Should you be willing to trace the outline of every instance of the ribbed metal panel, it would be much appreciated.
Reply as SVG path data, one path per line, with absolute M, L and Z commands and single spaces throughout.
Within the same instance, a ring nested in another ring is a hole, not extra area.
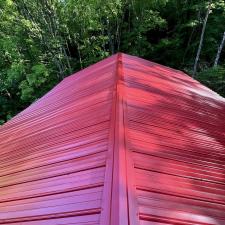
M 0 128 L 0 155 L 1 159 L 0 170 L 0 224 L 31 225 L 81 224 L 94 225 L 99 224 L 105 178 L 106 162 L 107 158 L 111 115 L 113 96 L 113 89 L 115 85 L 115 75 L 116 61 L 114 56 L 65 79 L 51 91 L 24 111 Z
M 123 64 L 123 71 L 125 79 L 125 87 L 127 106 L 127 139 L 128 151 L 130 151 L 134 170 L 128 172 L 134 175 L 133 183 L 135 187 L 136 204 L 137 216 L 140 225 L 165 224 L 225 224 L 225 141 L 225 103 L 224 99 L 181 72 L 130 56 L 124 55 Z
M 224 225 L 225 219 L 225 100 L 221 97 L 182 72 L 135 57 L 119 53 L 81 71 L 65 79 L 47 94 L 0 128 L 0 224 L 23 225 L 127 225 L 198 224 Z

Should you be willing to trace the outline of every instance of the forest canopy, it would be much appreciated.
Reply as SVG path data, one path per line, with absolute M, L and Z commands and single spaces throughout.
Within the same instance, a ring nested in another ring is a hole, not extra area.
M 79 0 L 0 0 L 0 124 L 4 123 L 17 113 L 42 96 L 65 77 L 83 68 L 119 51 L 134 55 L 184 71 L 225 97 L 225 52 L 224 48 L 225 36 L 225 0 L 219 0 L 212 1 L 192 0 Z

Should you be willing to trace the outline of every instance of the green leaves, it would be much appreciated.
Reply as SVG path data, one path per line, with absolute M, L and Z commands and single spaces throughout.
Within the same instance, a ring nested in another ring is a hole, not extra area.
M 21 95 L 20 97 L 22 101 L 27 102 L 33 101 L 35 100 L 35 96 L 33 95 L 34 93 L 34 88 L 31 86 L 29 84 L 27 80 L 25 80 L 20 83 L 19 88 L 21 91 Z
M 45 65 L 43 64 L 36 64 L 38 65 L 34 65 L 31 69 L 31 73 L 26 75 L 26 79 L 21 82 L 19 86 L 19 88 L 21 92 L 21 97 L 20 97 L 24 102 L 28 102 L 33 101 L 37 98 L 40 97 L 40 89 L 44 90 L 44 85 L 48 82 L 49 76 L 49 72 Z
M 205 70 L 199 73 L 197 77 L 198 77 L 199 80 L 207 86 L 213 89 L 218 93 L 223 96 L 225 96 L 225 67 L 219 66 L 215 67 L 213 67 Z
M 11 68 L 8 70 L 7 71 L 7 78 L 6 83 L 7 81 L 8 86 L 13 85 L 13 83 L 17 83 L 24 78 L 25 67 L 23 63 L 23 61 L 19 61 L 21 62 L 14 62 L 11 64 Z
M 33 86 L 37 88 L 39 87 L 47 81 L 49 76 L 48 70 L 44 64 L 37 64 L 39 65 L 34 65 L 31 69 L 32 73 L 28 75 L 27 76 L 27 80 L 30 86 Z

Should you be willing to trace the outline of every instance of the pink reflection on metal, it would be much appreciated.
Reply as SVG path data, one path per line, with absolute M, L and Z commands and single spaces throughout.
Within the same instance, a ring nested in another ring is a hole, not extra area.
M 126 54 L 118 53 L 65 79 L 47 94 L 0 128 L 0 224 L 27 225 L 54 225 L 58 224 L 73 225 L 135 225 L 170 224 L 225 224 L 225 113 L 225 100 L 221 97 L 182 72 Z

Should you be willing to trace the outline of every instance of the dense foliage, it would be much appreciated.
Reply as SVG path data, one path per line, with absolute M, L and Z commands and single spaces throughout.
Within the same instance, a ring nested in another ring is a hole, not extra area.
M 63 78 L 76 71 L 119 51 L 143 57 L 147 59 L 185 71 L 192 74 L 198 48 L 200 55 L 196 65 L 197 71 L 195 77 L 222 95 L 225 95 L 225 53 L 222 42 L 225 29 L 225 5 L 224 0 L 207 1 L 199 0 L 86 0 L 0 0 L 0 123 L 4 122 L 39 98 Z M 219 56 L 218 66 L 214 65 L 216 55 Z M 203 28 L 205 22 L 205 32 Z M 202 47 L 200 42 L 202 37 Z M 208 11 L 208 19 L 206 17 Z

